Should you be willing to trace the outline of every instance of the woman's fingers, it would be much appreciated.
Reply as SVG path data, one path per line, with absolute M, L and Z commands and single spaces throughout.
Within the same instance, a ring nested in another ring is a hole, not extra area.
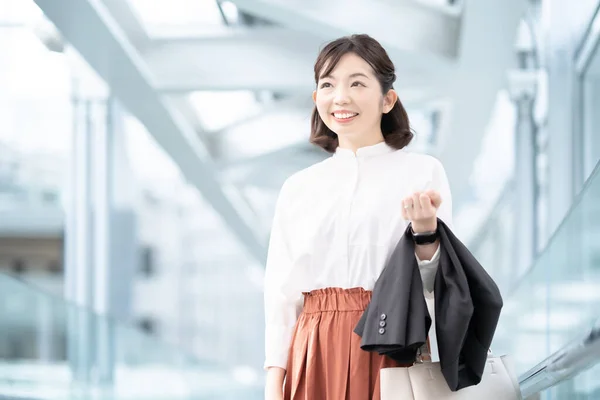
M 442 201 L 440 194 L 434 190 L 429 190 L 425 192 L 415 192 L 402 200 L 402 207 L 401 214 L 404 219 L 412 221 L 423 219 L 431 218 L 435 216 Z
M 434 190 L 428 190 L 426 193 L 430 198 L 433 205 L 436 209 L 439 208 L 442 202 L 442 200 L 441 196 L 439 192 Z

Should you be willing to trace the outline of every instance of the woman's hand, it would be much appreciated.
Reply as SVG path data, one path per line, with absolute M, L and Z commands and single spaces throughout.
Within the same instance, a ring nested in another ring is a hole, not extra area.
M 413 231 L 416 233 L 434 231 L 437 229 L 437 212 L 442 202 L 439 192 L 432 190 L 428 190 L 424 192 L 415 192 L 410 196 L 408 196 L 402 200 L 402 214 L 403 218 L 411 222 Z

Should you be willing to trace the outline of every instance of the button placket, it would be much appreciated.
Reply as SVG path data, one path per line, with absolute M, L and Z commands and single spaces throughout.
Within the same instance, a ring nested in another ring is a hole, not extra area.
M 359 159 L 355 156 L 352 160 L 352 166 L 351 173 L 349 173 L 349 180 L 347 186 L 347 193 L 345 201 L 345 210 L 342 223 L 343 228 L 341 237 L 343 238 L 343 253 L 346 264 L 346 268 L 349 269 L 350 267 L 349 261 L 350 235 L 351 226 L 350 222 L 352 217 L 352 208 L 358 184 L 359 174 Z M 351 276 L 350 272 L 347 276 Z

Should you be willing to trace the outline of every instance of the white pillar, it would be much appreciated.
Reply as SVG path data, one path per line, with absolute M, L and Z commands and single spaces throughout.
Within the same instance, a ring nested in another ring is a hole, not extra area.
M 110 290 L 112 277 L 110 260 L 111 252 L 112 200 L 112 182 L 114 175 L 111 167 L 113 147 L 113 130 L 109 128 L 109 103 L 104 97 L 94 101 L 91 111 L 94 122 L 92 129 L 92 146 L 94 150 L 92 156 L 92 170 L 93 218 L 92 231 L 94 255 L 93 263 L 92 308 L 97 315 L 95 327 L 94 345 L 95 353 L 95 373 L 94 378 L 101 387 L 109 387 L 113 381 L 114 358 L 115 342 L 113 325 L 109 317 L 111 313 L 111 295 Z
M 114 321 L 125 321 L 129 319 L 133 279 L 137 258 L 137 249 L 135 215 L 133 207 L 134 190 L 133 177 L 129 169 L 125 144 L 126 133 L 124 128 L 125 112 L 111 96 L 106 85 L 95 76 L 77 55 L 73 53 L 72 64 L 76 77 L 73 81 L 74 132 L 70 183 L 65 208 L 66 219 L 65 240 L 65 298 L 78 306 L 68 308 L 68 336 L 69 360 L 75 380 L 84 384 L 91 383 L 109 388 L 113 380 L 114 367 L 115 337 Z
M 92 364 L 91 327 L 92 317 L 88 310 L 91 305 L 92 295 L 91 275 L 93 255 L 91 245 L 91 147 L 89 110 L 90 106 L 89 101 L 74 96 L 73 105 L 74 124 L 71 171 L 71 176 L 66 203 L 65 214 L 65 298 L 70 302 L 74 303 L 75 307 L 68 306 L 66 311 L 68 319 L 67 331 L 68 349 L 68 358 L 75 381 L 84 385 L 90 381 L 90 369 Z

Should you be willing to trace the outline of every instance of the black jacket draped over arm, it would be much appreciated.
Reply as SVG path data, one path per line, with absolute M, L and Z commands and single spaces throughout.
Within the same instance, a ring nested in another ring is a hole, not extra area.
M 441 369 L 449 388 L 454 391 L 480 383 L 487 356 L 500 315 L 503 302 L 498 287 L 471 253 L 456 237 L 443 221 L 438 218 L 438 229 L 440 241 L 440 258 L 434 284 L 436 330 Z M 411 363 L 415 361 L 417 351 L 426 341 L 431 322 L 423 292 L 423 286 L 415 254 L 415 248 L 409 225 L 377 281 L 374 287 L 371 301 L 354 330 L 361 338 L 361 348 L 366 351 L 377 352 L 404 363 Z

